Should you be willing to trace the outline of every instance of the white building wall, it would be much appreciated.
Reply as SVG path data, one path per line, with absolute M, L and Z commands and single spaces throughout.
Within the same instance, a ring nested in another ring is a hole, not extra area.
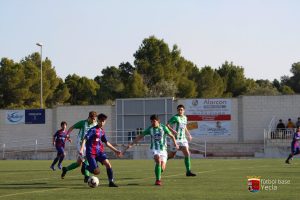
M 52 123 L 53 125 L 52 116 L 52 109 L 46 109 L 45 114 L 45 124 L 18 124 L 16 125 L 6 124 L 5 120 L 6 118 L 6 110 L 0 110 L 0 143 L 9 143 L 14 141 L 27 140 L 33 140 L 37 138 L 41 138 L 43 137 L 47 138 L 51 136 L 52 132 Z
M 281 96 L 243 96 L 238 99 L 242 102 L 242 106 L 239 112 L 243 119 L 242 131 L 245 142 L 257 142 L 263 140 L 263 133 L 264 129 L 268 128 L 269 124 L 273 117 L 275 118 L 275 127 L 279 119 L 283 119 L 285 125 L 289 117 L 295 123 L 300 114 L 300 95 L 283 95 Z
M 232 98 L 232 108 L 231 119 L 232 125 L 231 129 L 232 131 L 230 135 L 226 136 L 219 136 L 215 137 L 209 136 L 201 136 L 200 140 L 205 140 L 209 143 L 262 143 L 264 129 L 268 128 L 269 124 L 273 117 L 277 118 L 274 126 L 280 118 L 286 123 L 288 118 L 290 118 L 295 122 L 300 115 L 300 95 L 283 95 L 281 96 L 242 96 L 238 98 Z M 106 131 L 108 136 L 114 138 L 116 127 L 116 117 L 115 106 L 99 105 L 95 106 L 60 106 L 53 109 L 46 109 L 46 124 L 28 124 L 10 125 L 5 123 L 6 110 L 0 110 L 0 145 L 14 141 L 33 139 L 31 140 L 43 138 L 48 140 L 60 126 L 60 121 L 66 121 L 69 127 L 78 121 L 87 118 L 90 111 L 94 110 L 98 113 L 103 113 L 109 116 L 106 125 Z M 180 99 L 174 102 L 174 115 L 176 112 L 176 106 L 179 104 L 184 104 L 184 99 Z M 74 129 L 73 136 L 78 132 Z M 51 141 L 49 141 L 49 146 L 51 146 Z
M 115 124 L 115 117 L 114 106 L 98 105 L 100 106 L 60 106 L 53 109 L 46 109 L 45 114 L 45 124 L 17 124 L 13 125 L 5 123 L 6 114 L 6 110 L 0 110 L 0 145 L 6 144 L 6 149 L 14 143 L 20 145 L 28 146 L 29 145 L 34 145 L 35 140 L 38 140 L 39 144 L 45 147 L 52 147 L 51 139 L 56 130 L 60 129 L 60 125 L 61 121 L 66 121 L 68 124 L 68 128 L 80 120 L 87 119 L 89 111 L 96 111 L 99 115 L 99 113 L 103 113 L 107 115 L 108 119 L 105 128 L 108 137 L 114 136 Z M 73 129 L 71 138 L 73 139 L 75 145 L 75 135 L 79 132 Z

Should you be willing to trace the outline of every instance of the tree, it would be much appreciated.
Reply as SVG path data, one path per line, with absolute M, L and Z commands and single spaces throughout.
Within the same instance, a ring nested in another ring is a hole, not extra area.
M 195 80 L 199 71 L 197 67 L 191 62 L 186 60 L 180 56 L 180 51 L 177 45 L 173 45 L 172 50 L 170 50 L 169 46 L 162 40 L 157 39 L 153 36 L 151 36 L 143 40 L 142 44 L 139 48 L 134 55 L 135 59 L 134 63 L 136 67 L 136 71 L 142 76 L 144 83 L 149 89 L 149 95 L 159 96 L 168 94 L 170 95 L 172 94 L 177 95 L 180 97 L 193 97 L 197 96 Z M 163 90 L 162 85 L 168 85 L 167 89 Z
M 294 91 L 297 93 L 300 93 L 300 62 L 297 62 L 292 64 L 291 70 L 290 70 L 293 75 L 293 76 L 290 77 L 286 76 L 281 77 L 282 83 L 282 85 L 284 85 L 288 86 Z
M 244 94 L 249 95 L 261 95 L 259 96 L 267 95 L 269 96 L 278 95 L 280 94 L 276 87 L 268 80 L 264 80 L 260 79 L 262 80 L 256 80 L 255 82 L 255 86 L 253 87 Z
M 247 91 L 246 84 L 246 79 L 244 74 L 244 70 L 243 68 L 239 66 L 235 66 L 232 62 L 230 63 L 229 64 L 226 60 L 225 62 L 217 71 L 218 73 L 222 78 L 224 82 L 225 86 L 225 94 L 223 95 L 227 96 L 227 95 L 235 97 L 243 94 Z
M 101 86 L 99 90 L 97 92 L 97 102 L 100 103 L 104 103 L 109 100 L 115 100 L 116 98 L 120 98 L 124 97 L 124 93 L 125 87 L 124 83 L 122 80 L 121 74 L 121 70 L 120 69 L 115 67 L 116 66 L 110 66 L 112 67 L 107 67 L 101 71 L 102 75 L 103 76 L 97 76 L 94 80 Z
M 27 97 L 28 95 L 26 88 L 24 86 L 26 82 L 24 78 L 25 75 L 23 66 L 17 63 L 13 63 L 15 62 L 6 58 L 2 58 L 1 60 L 0 67 L 1 65 L 0 72 L 0 89 L 1 99 L 0 104 L 1 108 L 22 108 L 23 106 L 24 101 L 23 97 Z
M 218 97 L 222 97 L 224 90 L 224 84 L 222 79 L 217 72 L 210 67 L 211 66 L 207 66 L 203 68 L 202 68 L 199 74 L 197 81 L 197 85 L 198 97 L 205 98 L 211 98 Z
M 129 78 L 126 85 L 125 92 L 127 98 L 135 98 L 144 97 L 146 96 L 148 92 L 148 88 L 147 87 L 144 83 L 142 76 L 135 71 L 134 70 L 132 77 L 129 77 Z
M 174 74 L 174 79 L 178 89 L 177 96 L 183 98 L 188 98 L 197 97 L 198 93 L 197 92 L 197 82 L 199 75 L 199 70 L 196 65 L 195 65 L 191 62 L 186 60 L 182 57 L 177 57 L 173 56 L 173 59 L 175 59 L 174 63 L 176 71 L 175 76 Z M 172 54 L 174 54 L 173 50 Z M 179 51 L 174 51 L 176 52 L 178 52 Z
M 143 79 L 145 83 L 148 87 L 152 86 L 162 80 L 170 81 L 174 78 L 173 74 L 177 71 L 172 62 L 172 54 L 167 44 L 163 40 L 159 40 L 153 36 L 151 36 L 143 40 L 142 44 L 139 48 L 134 55 L 135 59 L 134 63 L 136 67 L 137 72 L 142 75 Z M 175 51 L 175 47 L 172 49 Z
M 62 79 L 59 79 L 59 83 L 55 90 L 51 99 L 47 99 L 50 101 L 46 102 L 51 108 L 54 105 L 62 105 L 66 102 L 67 102 L 71 95 L 67 86 L 63 81 Z
M 82 105 L 95 104 L 94 100 L 98 89 L 99 89 L 99 85 L 93 80 L 86 77 L 79 77 L 78 75 L 74 74 L 72 75 L 68 75 L 65 80 L 65 83 L 67 86 L 71 95 L 68 101 L 69 102 L 73 105 Z
M 1 62 L 0 75 L 0 94 L 2 95 L 2 99 L 0 102 L 0 106 L 4 108 L 40 108 L 40 100 L 41 88 L 40 79 L 41 81 L 40 72 L 40 68 L 41 58 L 38 53 L 34 53 L 22 59 L 19 63 L 16 63 L 12 60 L 6 58 L 2 58 Z M 55 69 L 52 65 L 50 60 L 47 57 L 43 63 L 43 83 L 42 87 L 43 91 L 43 106 L 48 107 L 56 104 L 52 102 L 54 94 L 58 85 L 59 85 L 60 79 L 57 77 Z
M 171 97 L 175 96 L 176 92 L 177 92 L 177 88 L 175 83 L 171 81 L 161 80 L 155 84 L 150 88 L 147 96 L 154 97 Z

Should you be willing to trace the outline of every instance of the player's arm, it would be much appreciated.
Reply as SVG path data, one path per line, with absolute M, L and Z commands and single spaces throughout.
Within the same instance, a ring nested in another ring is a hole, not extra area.
M 126 148 L 124 149 L 123 154 L 126 152 L 124 151 L 126 151 L 130 148 L 145 136 L 142 134 L 141 134 L 137 136 L 132 142 L 128 144 Z
M 72 142 L 72 141 L 69 134 L 68 134 L 66 138 L 71 144 Z
M 177 135 L 178 134 L 172 127 L 168 122 L 166 125 L 170 131 L 171 131 L 173 135 Z
M 177 150 L 178 148 L 179 150 L 179 147 L 173 134 L 171 133 L 168 134 L 171 139 L 173 143 Z
M 70 134 L 74 128 L 75 125 L 74 125 L 70 127 L 67 132 L 67 135 L 71 135 Z
M 52 139 L 52 143 L 54 147 L 55 145 L 55 143 L 57 132 L 53 135 Z
M 87 140 L 85 137 L 82 142 L 80 150 L 80 154 L 83 155 L 84 148 Z
M 187 128 L 186 126 L 185 128 L 185 133 L 189 141 L 192 141 L 192 137 L 188 129 Z
M 122 152 L 115 148 L 110 142 L 106 141 L 105 143 L 107 147 L 113 151 L 118 157 L 121 157 L 122 156 Z
M 67 132 L 68 135 L 70 135 L 70 134 L 73 130 L 74 129 L 78 129 L 83 126 L 84 122 L 84 120 L 80 121 L 76 123 L 69 128 Z

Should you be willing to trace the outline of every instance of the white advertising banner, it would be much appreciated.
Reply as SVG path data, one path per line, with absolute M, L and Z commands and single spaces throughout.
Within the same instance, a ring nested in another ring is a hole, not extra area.
M 6 113 L 5 120 L 6 124 L 24 124 L 25 122 L 25 110 L 10 110 L 6 111 Z
M 188 123 L 187 127 L 192 135 L 193 136 L 226 136 L 231 134 L 231 99 L 192 99 L 190 100 L 185 100 L 185 113 L 188 119 Z

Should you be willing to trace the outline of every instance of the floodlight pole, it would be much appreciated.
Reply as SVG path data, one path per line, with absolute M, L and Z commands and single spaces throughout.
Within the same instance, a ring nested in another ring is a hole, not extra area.
M 42 50 L 43 44 L 39 43 L 36 43 L 36 45 L 40 47 L 40 53 L 41 59 L 40 68 L 41 66 L 40 73 L 40 77 L 41 75 L 40 82 L 40 107 L 42 110 L 43 106 L 43 92 L 42 77 L 42 68 L 43 70 L 42 65 Z

